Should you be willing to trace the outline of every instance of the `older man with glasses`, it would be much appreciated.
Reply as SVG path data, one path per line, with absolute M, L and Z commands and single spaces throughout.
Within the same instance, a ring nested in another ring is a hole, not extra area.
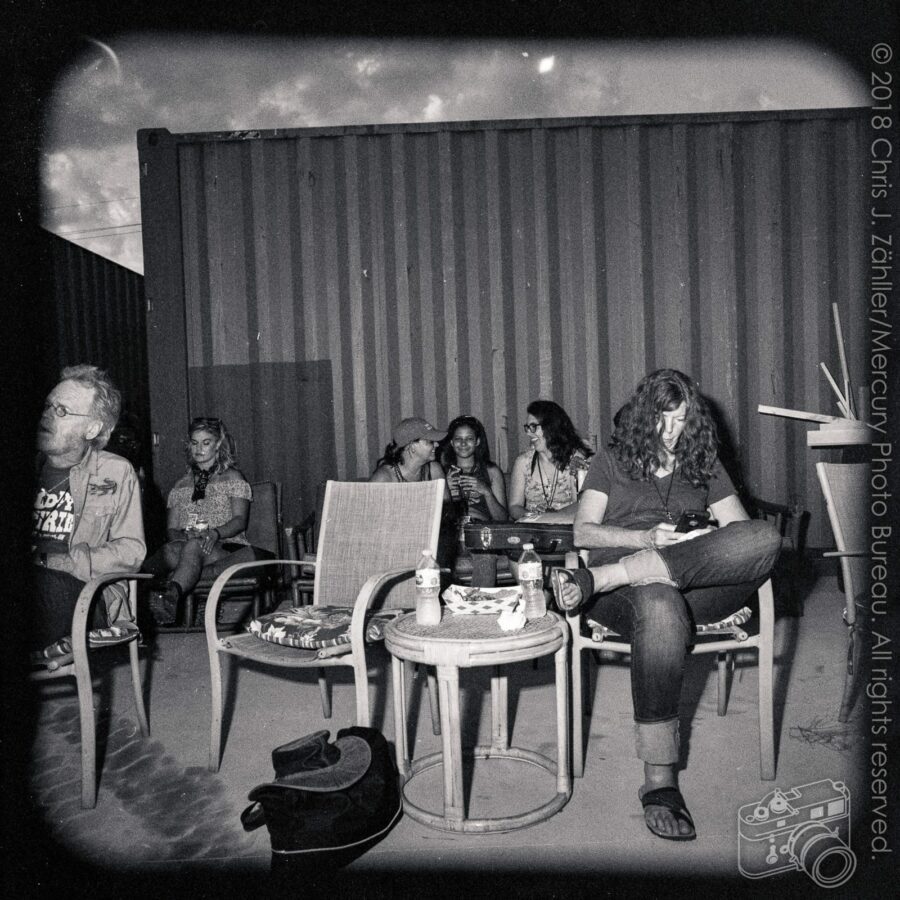
M 74 611 L 81 588 L 93 577 L 113 572 L 137 572 L 146 554 L 138 479 L 130 462 L 103 450 L 118 419 L 122 398 L 105 372 L 94 366 L 80 365 L 63 369 L 60 381 L 46 398 L 37 434 L 38 461 L 32 532 L 35 598 L 32 637 L 34 662 L 63 658 L 71 652 L 69 635 Z M 117 618 L 124 599 L 124 589 L 114 584 L 104 591 L 104 602 L 95 605 L 92 627 L 105 627 Z

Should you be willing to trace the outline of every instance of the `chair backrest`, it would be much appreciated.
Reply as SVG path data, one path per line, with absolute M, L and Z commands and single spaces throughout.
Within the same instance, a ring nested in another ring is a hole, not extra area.
M 429 548 L 436 556 L 443 500 L 444 480 L 409 484 L 366 483 L 329 481 L 326 487 L 316 557 L 314 602 L 319 605 L 352 606 L 359 591 L 370 576 L 395 569 L 416 567 L 423 549 Z M 408 578 L 393 585 L 383 603 L 383 607 L 414 606 L 414 579 Z
M 868 494 L 869 465 L 865 463 L 855 463 L 843 464 L 818 462 L 816 469 L 825 500 L 837 550 L 850 553 L 865 554 L 869 547 Z M 844 584 L 844 588 L 848 603 L 865 591 L 870 564 L 865 555 L 840 557 Z
M 281 483 L 267 481 L 251 484 L 253 499 L 250 506 L 250 513 L 246 535 L 250 544 L 258 548 L 270 551 L 277 558 L 280 554 L 281 518 Z

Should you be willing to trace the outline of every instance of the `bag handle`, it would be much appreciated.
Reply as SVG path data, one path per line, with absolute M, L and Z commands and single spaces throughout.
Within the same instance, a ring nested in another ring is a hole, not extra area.
M 264 806 L 259 802 L 254 802 L 241 812 L 241 821 L 245 831 L 252 831 L 258 828 L 266 822 Z

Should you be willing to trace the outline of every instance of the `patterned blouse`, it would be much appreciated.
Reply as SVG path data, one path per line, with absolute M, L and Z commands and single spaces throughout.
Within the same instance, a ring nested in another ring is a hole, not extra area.
M 233 517 L 230 499 L 235 497 L 252 501 L 252 491 L 248 482 L 243 479 L 231 479 L 220 481 L 210 481 L 206 488 L 204 499 L 192 502 L 193 484 L 182 487 L 175 487 L 170 490 L 167 501 L 167 508 L 176 510 L 177 514 L 176 528 L 183 529 L 192 525 L 200 518 L 205 518 L 211 528 L 223 525 Z M 249 544 L 244 532 L 224 539 L 230 543 Z
M 584 456 L 578 453 L 574 453 L 567 470 L 558 470 L 555 465 L 548 466 L 533 449 L 527 449 L 518 457 L 527 459 L 525 470 L 525 507 L 528 514 L 537 514 L 561 509 L 577 501 L 578 497 L 578 488 L 577 473 L 588 466 Z

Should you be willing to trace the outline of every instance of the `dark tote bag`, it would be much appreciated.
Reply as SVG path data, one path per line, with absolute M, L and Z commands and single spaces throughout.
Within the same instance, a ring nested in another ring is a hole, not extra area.
M 241 818 L 245 830 L 251 831 L 264 824 L 268 827 L 272 850 L 272 874 L 277 877 L 335 869 L 347 864 L 360 856 L 384 837 L 402 816 L 402 805 L 398 776 L 389 745 L 381 733 L 372 728 L 351 727 L 339 731 L 335 742 L 329 743 L 329 731 L 316 732 L 275 749 L 272 756 L 276 776 L 274 781 L 256 786 L 247 797 L 253 802 L 243 812 Z

